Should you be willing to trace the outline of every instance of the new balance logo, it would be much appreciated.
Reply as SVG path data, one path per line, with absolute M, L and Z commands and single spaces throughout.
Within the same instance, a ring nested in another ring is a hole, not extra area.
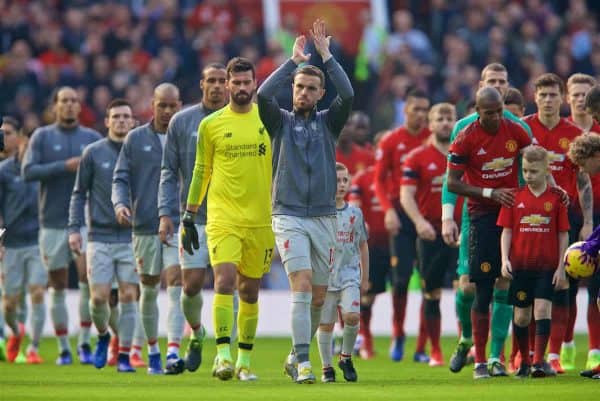
M 60 151 L 62 148 L 63 147 L 59 144 L 55 144 L 54 146 L 53 144 L 53 150 L 56 151 Z
M 224 138 L 232 138 L 232 132 L 227 132 L 224 134 Z
M 519 208 L 525 208 L 525 206 L 522 202 L 516 207 Z
M 263 128 L 262 126 L 259 130 L 259 134 L 262 135 L 264 134 L 265 130 L 264 126 Z
M 402 150 L 406 149 L 406 145 L 403 143 L 401 143 L 397 145 L 397 149 Z
M 101 165 L 102 168 L 105 169 L 109 169 L 110 167 L 110 162 L 106 161 L 107 162 L 103 162 Z
M 258 149 L 258 153 L 261 157 L 262 156 L 266 155 L 266 145 L 264 143 L 260 143 Z
M 143 151 L 148 152 L 150 152 L 152 148 L 152 146 L 150 145 L 146 145 L 143 147 Z
M 487 152 L 482 148 L 481 147 L 477 153 L 477 155 L 485 155 Z
M 437 165 L 436 164 L 432 162 L 432 164 L 431 162 L 428 166 L 428 170 L 435 170 L 437 169 Z

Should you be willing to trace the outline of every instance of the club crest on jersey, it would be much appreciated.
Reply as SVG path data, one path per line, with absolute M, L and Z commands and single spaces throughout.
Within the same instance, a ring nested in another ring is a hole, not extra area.
M 53 144 L 53 150 L 56 151 L 60 151 L 62 148 L 63 147 L 59 144 L 55 144 L 54 146 Z
M 507 168 L 512 166 L 514 160 L 513 158 L 509 158 L 499 157 L 500 158 L 495 158 L 492 160 L 488 162 L 483 164 L 482 169 L 483 171 L 487 171 L 491 170 L 495 172 L 498 172 L 506 169 Z
M 531 226 L 536 226 L 545 225 L 549 224 L 550 220 L 550 217 L 543 216 L 539 214 L 532 214 L 527 216 L 523 216 L 520 221 L 521 224 L 528 224 Z
M 520 301 L 525 301 L 527 298 L 527 293 L 524 291 L 518 291 L 516 295 L 516 298 Z
M 552 211 L 553 207 L 553 204 L 550 202 L 545 202 L 543 206 L 545 211 L 548 212 Z
M 357 216 L 354 215 L 350 216 L 349 221 L 351 225 L 353 225 L 356 219 L 356 217 Z
M 488 262 L 483 262 L 482 264 L 481 262 L 480 268 L 482 272 L 487 273 L 491 271 L 491 264 Z
M 505 145 L 506 149 L 510 152 L 515 152 L 517 149 L 517 143 L 515 140 L 511 139 L 512 140 L 508 140 Z
M 566 151 L 569 148 L 570 142 L 568 138 L 567 138 L 564 137 L 559 139 L 558 143 L 561 148 Z

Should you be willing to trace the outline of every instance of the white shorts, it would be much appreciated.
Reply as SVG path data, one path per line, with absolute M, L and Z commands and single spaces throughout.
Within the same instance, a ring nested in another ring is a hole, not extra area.
M 139 277 L 136 271 L 136 266 L 131 243 L 105 243 L 92 241 L 88 243 L 86 255 L 88 280 L 91 285 L 113 285 L 115 281 L 119 283 L 126 283 L 139 284 Z
M 332 271 L 334 260 L 337 225 L 336 215 L 316 217 L 301 217 L 285 215 L 273 215 L 272 220 L 272 225 L 277 247 L 286 271 L 288 275 L 294 272 L 308 269 L 312 269 L 312 284 L 321 286 L 328 285 L 330 272 Z
M 206 225 L 195 224 L 198 235 L 199 249 L 194 249 L 192 255 L 185 251 L 181 243 L 180 237 L 177 232 L 176 234 L 179 239 L 179 261 L 182 269 L 189 269 L 206 268 L 209 263 L 209 258 L 206 234 Z M 180 223 L 179 232 L 181 232 L 182 225 Z
M 335 291 L 329 291 L 327 292 L 321 315 L 321 324 L 333 324 L 337 319 L 337 308 L 339 305 L 343 313 L 360 313 L 360 289 L 354 286 L 350 286 L 341 290 Z
M 13 248 L 5 248 L 4 257 L 0 263 L 2 278 L 2 289 L 6 295 L 15 295 L 22 292 L 23 290 L 27 291 L 27 287 L 34 285 L 46 286 L 48 282 L 48 274 L 41 262 L 40 249 L 36 244 L 32 246 Z
M 162 244 L 158 235 L 133 235 L 134 254 L 136 261 L 138 274 L 154 276 L 159 276 L 163 269 L 173 266 L 179 266 L 178 248 L 173 245 L 168 245 Z
M 39 233 L 39 245 L 43 264 L 47 271 L 52 271 L 68 267 L 71 261 L 76 259 L 78 255 L 70 251 L 68 240 L 68 230 L 60 228 L 45 228 L 41 227 Z M 80 231 L 82 239 L 82 250 L 85 250 L 87 246 L 87 227 L 83 226 Z

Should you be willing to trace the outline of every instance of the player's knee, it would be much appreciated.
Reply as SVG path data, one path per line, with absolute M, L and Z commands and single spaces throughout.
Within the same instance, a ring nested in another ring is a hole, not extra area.
M 459 287 L 464 294 L 471 296 L 473 296 L 475 292 L 475 287 L 474 283 L 470 282 L 469 276 L 467 275 L 461 275 L 459 279 Z
M 366 309 L 371 308 L 374 302 L 376 296 L 369 294 L 362 296 L 360 301 L 361 303 L 361 308 L 365 308 Z
M 135 301 L 137 297 L 137 286 L 133 284 L 127 284 L 123 285 L 123 283 L 120 287 L 119 292 L 119 298 L 122 303 L 126 303 L 135 302 Z
M 182 278 L 181 269 L 179 265 L 173 265 L 175 266 L 171 266 L 166 269 L 166 280 L 167 286 L 181 286 L 182 284 Z
M 495 286 L 496 289 L 501 290 L 508 290 L 510 286 L 510 281 L 507 279 L 503 277 L 499 277 L 496 281 Z
M 426 300 L 440 300 L 441 298 L 441 288 L 437 288 L 428 291 L 424 293 L 424 296 Z
M 311 305 L 314 307 L 322 307 L 324 304 L 327 292 L 327 287 L 325 286 L 314 286 L 313 288 L 311 301 Z
M 194 282 L 184 282 L 182 287 L 184 292 L 186 296 L 191 297 L 195 296 L 201 291 L 202 287 L 202 283 Z
M 160 282 L 160 276 L 158 276 L 142 274 L 140 277 L 141 284 L 144 286 L 155 286 L 159 284 Z
M 44 302 L 44 287 L 42 286 L 34 285 L 36 286 L 31 286 L 29 290 L 31 299 L 32 304 L 40 304 Z
M 4 306 L 4 310 L 7 312 L 14 312 L 19 304 L 20 298 L 20 294 L 8 295 L 5 294 L 3 298 Z
M 349 313 L 344 313 L 342 317 L 345 324 L 351 326 L 356 326 L 360 321 L 360 315 L 359 313 L 351 312 L 347 312 Z
M 91 298 L 91 300 L 94 306 L 98 307 L 108 303 L 108 298 L 105 294 L 101 293 L 95 293 Z
M 531 319 L 531 315 L 530 308 L 515 308 L 514 311 L 513 320 L 516 325 L 520 327 L 525 327 L 529 325 Z
M 551 317 L 551 302 L 548 300 L 536 300 L 534 307 L 534 316 L 536 320 L 545 319 L 550 319 Z
M 290 273 L 288 277 L 292 291 L 297 292 L 312 292 L 312 271 L 309 269 L 306 270 L 301 270 L 294 272 Z

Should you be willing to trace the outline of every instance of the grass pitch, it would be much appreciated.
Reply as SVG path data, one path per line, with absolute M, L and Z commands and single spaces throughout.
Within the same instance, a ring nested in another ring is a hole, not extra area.
M 361 400 L 501 400 L 505 401 L 528 400 L 554 401 L 561 400 L 583 401 L 596 399 L 600 393 L 600 381 L 580 378 L 577 370 L 555 378 L 519 381 L 512 377 L 490 379 L 475 382 L 472 378 L 472 365 L 457 374 L 451 373 L 447 367 L 433 368 L 412 362 L 414 338 L 407 340 L 405 361 L 394 363 L 388 359 L 388 339 L 380 338 L 376 341 L 377 356 L 373 360 L 365 361 L 357 359 L 355 363 L 359 377 L 358 383 L 344 383 L 341 371 L 336 367 L 338 382 L 325 384 L 319 381 L 314 385 L 295 385 L 282 374 L 282 362 L 291 345 L 289 339 L 258 338 L 252 367 L 259 377 L 259 382 L 243 383 L 234 380 L 222 382 L 210 376 L 211 366 L 215 351 L 213 339 L 206 339 L 203 363 L 198 371 L 177 376 L 149 376 L 142 368 L 133 374 L 118 374 L 113 366 L 98 371 L 92 366 L 73 365 L 59 368 L 53 364 L 57 355 L 55 339 L 45 339 L 41 348 L 45 363 L 37 366 L 0 364 L 0 400 L 22 401 L 29 400 L 171 400 L 218 401 L 281 400 L 338 400 L 342 401 Z M 577 336 L 577 367 L 584 368 L 588 340 L 583 336 Z M 447 361 L 455 344 L 454 337 L 447 337 L 443 339 L 444 355 Z M 313 342 L 311 361 L 320 380 L 320 364 L 315 342 Z

